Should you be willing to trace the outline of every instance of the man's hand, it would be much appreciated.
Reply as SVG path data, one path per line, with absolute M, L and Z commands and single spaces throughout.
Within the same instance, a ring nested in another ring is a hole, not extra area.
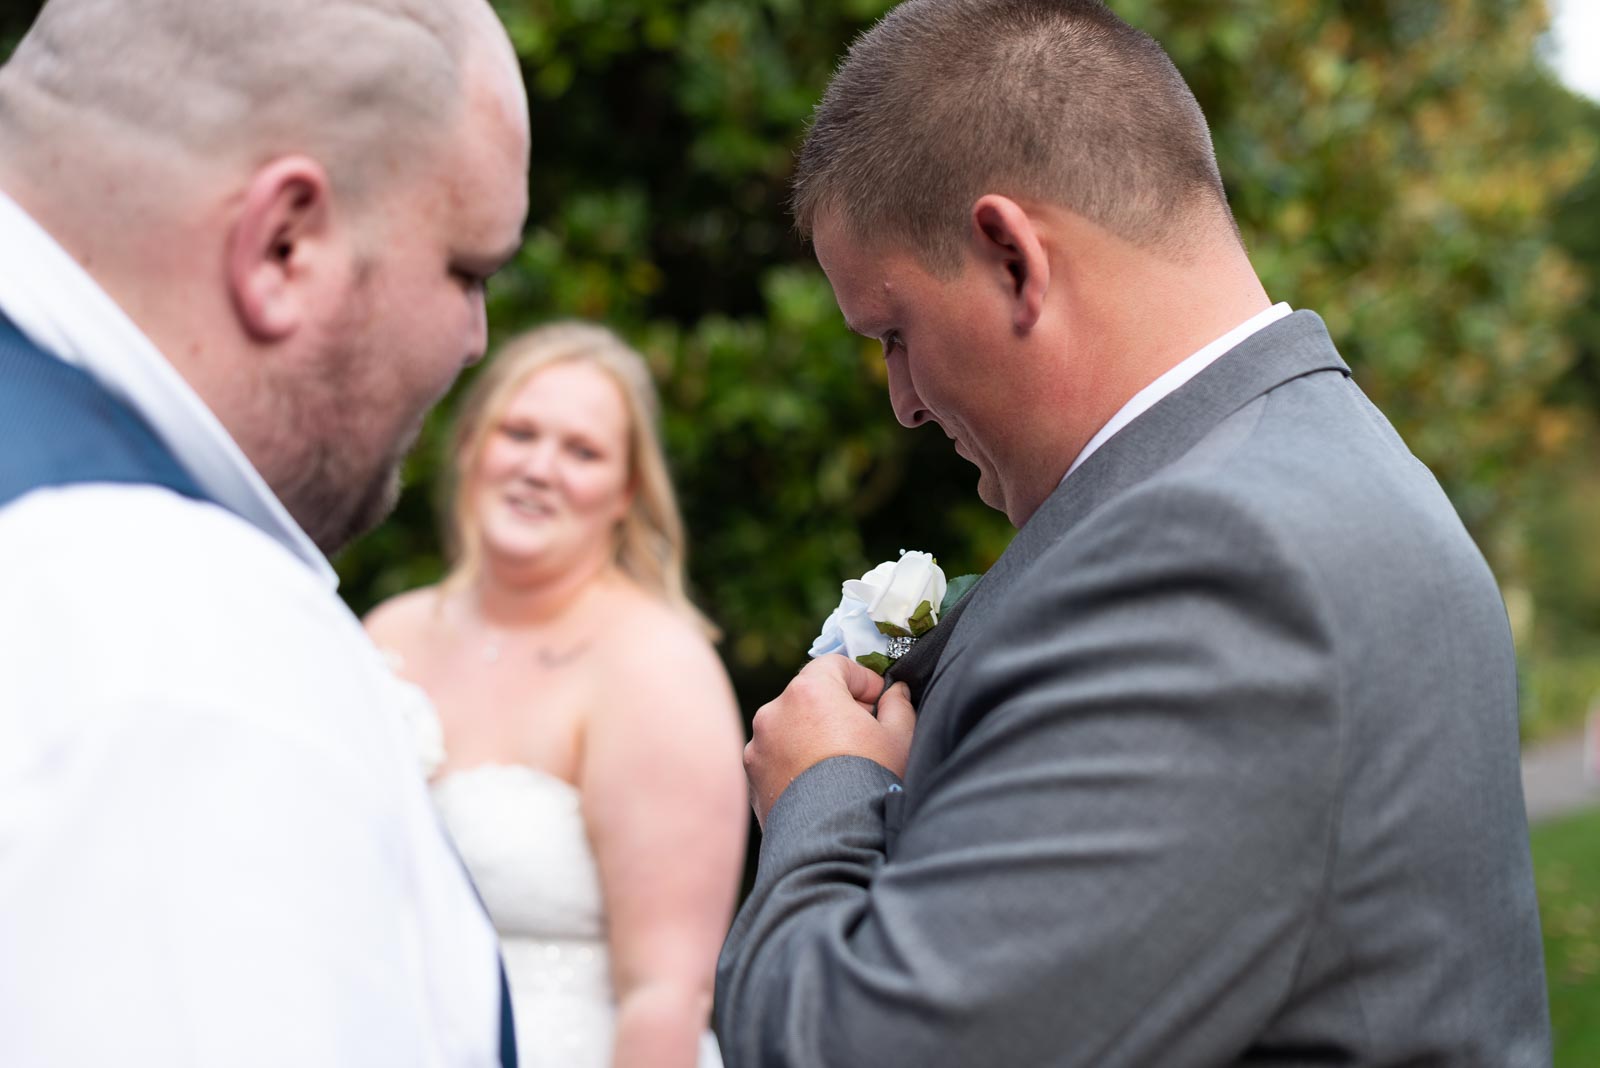
M 753 721 L 751 742 L 746 746 L 744 758 L 755 816 L 764 829 L 767 814 L 782 791 L 805 770 L 830 757 L 852 755 L 869 759 L 903 776 L 916 719 L 905 683 L 897 683 L 885 692 L 881 675 L 843 656 L 831 655 L 812 661 L 795 677 L 778 698 L 759 709 Z

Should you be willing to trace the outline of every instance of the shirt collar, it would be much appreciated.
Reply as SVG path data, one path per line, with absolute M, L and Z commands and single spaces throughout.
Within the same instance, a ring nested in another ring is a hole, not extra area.
M 333 589 L 338 579 L 329 562 L 282 505 L 221 423 L 142 331 L 78 263 L 21 207 L 0 191 L 0 310 L 37 346 L 93 376 L 107 390 L 138 412 L 205 492 L 288 549 Z
M 1163 399 L 1191 380 L 1208 366 L 1252 335 L 1274 322 L 1291 314 L 1292 310 L 1287 303 L 1279 302 L 1249 318 L 1175 365 L 1137 393 L 1103 425 L 1083 448 L 1062 478 L 1062 482 L 1081 466 L 1092 454 L 1120 431 Z

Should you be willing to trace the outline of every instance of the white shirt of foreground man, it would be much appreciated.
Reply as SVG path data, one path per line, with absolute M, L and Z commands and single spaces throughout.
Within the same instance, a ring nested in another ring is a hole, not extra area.
M 11 201 L 0 195 L 0 310 L 36 343 L 94 375 L 143 415 L 206 489 L 235 514 L 149 486 L 84 486 L 33 492 L 0 512 L 0 986 L 0 1065 L 296 1065 L 496 1065 L 499 1027 L 495 936 L 431 811 L 393 677 L 332 589 L 334 574 L 199 399 L 95 282 Z

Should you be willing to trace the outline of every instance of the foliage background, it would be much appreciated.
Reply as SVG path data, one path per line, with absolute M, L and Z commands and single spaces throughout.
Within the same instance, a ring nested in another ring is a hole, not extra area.
M 1112 8 L 1165 43 L 1210 117 L 1225 182 L 1256 264 L 1272 297 L 1320 312 L 1363 386 L 1444 484 L 1500 578 L 1519 645 L 1526 738 L 1571 729 L 1600 690 L 1600 479 L 1595 418 L 1600 399 L 1600 107 L 1560 87 L 1539 59 L 1549 15 L 1543 0 L 1111 0 Z M 663 391 L 667 443 L 692 536 L 692 579 L 699 601 L 728 633 L 722 650 L 748 716 L 794 672 L 844 578 L 906 546 L 934 551 L 952 573 L 984 570 L 1008 544 L 1010 527 L 975 501 L 973 472 L 935 432 L 903 432 L 888 411 L 878 348 L 846 333 L 822 276 L 787 224 L 786 179 L 809 112 L 848 41 L 891 5 L 884 0 L 495 0 L 523 60 L 534 126 L 531 210 L 525 251 L 489 290 L 496 337 L 563 315 L 597 319 L 616 327 L 647 353 Z M 338 560 L 345 596 L 356 611 L 441 574 L 435 519 L 450 402 L 429 423 L 407 470 L 409 488 L 392 520 Z M 0 0 L 0 57 L 33 19 L 38 0 Z M 1552 958 L 1580 988 L 1600 973 L 1600 956 L 1559 952 Z
M 1559 87 L 1537 57 L 1549 14 L 1538 0 L 1199 0 L 1119 0 L 1113 7 L 1165 43 L 1212 118 L 1220 162 L 1239 220 L 1270 293 L 1323 315 L 1362 384 L 1441 479 L 1501 577 L 1524 655 L 1526 724 L 1535 733 L 1571 724 L 1600 684 L 1600 554 L 1586 548 L 1595 518 L 1593 413 L 1600 398 L 1600 316 L 1584 296 L 1600 273 L 1599 108 Z M 502 0 L 497 4 L 523 57 L 533 110 L 535 153 L 528 249 L 492 292 L 498 332 L 569 314 L 614 324 L 648 353 L 664 390 L 667 440 L 692 533 L 696 593 L 729 634 L 723 651 L 749 712 L 796 668 L 841 579 L 904 546 L 930 549 L 955 571 L 983 571 L 1009 542 L 1010 527 L 975 501 L 973 472 L 935 432 L 902 432 L 885 403 L 877 348 L 846 333 L 821 274 L 788 227 L 785 181 L 808 114 L 846 43 L 890 5 L 884 0 Z M 339 562 L 355 608 L 437 575 L 440 567 L 432 524 L 442 418 L 410 467 L 414 489 L 394 522 Z
M 1500 576 L 1523 656 L 1525 728 L 1534 736 L 1573 724 L 1600 686 L 1600 553 L 1590 547 L 1600 514 L 1594 413 L 1600 406 L 1600 309 L 1586 296 L 1600 279 L 1600 107 L 1561 88 L 1538 58 L 1549 15 L 1542 0 L 1112 0 L 1114 9 L 1164 42 L 1210 116 L 1229 197 L 1271 295 L 1322 314 L 1361 383 L 1441 480 Z M 975 500 L 973 470 L 935 432 L 905 433 L 891 419 L 877 347 L 846 333 L 821 273 L 790 229 L 785 203 L 792 153 L 831 69 L 851 39 L 891 5 L 885 0 L 494 0 L 523 59 L 534 126 L 532 209 L 524 253 L 490 288 L 496 337 L 560 316 L 595 318 L 618 328 L 648 355 L 663 390 L 667 442 L 693 540 L 691 566 L 697 598 L 728 634 L 722 651 L 749 712 L 797 668 L 842 579 L 905 546 L 929 549 L 955 572 L 983 571 L 1007 545 L 1012 530 Z M 407 470 L 409 489 L 392 521 L 339 559 L 344 595 L 357 611 L 442 573 L 435 524 L 449 402 L 433 417 Z M 0 55 L 31 21 L 39 0 L 0 0 Z
M 1600 920 L 1600 808 L 1572 815 L 1534 828 L 1531 842 L 1539 897 L 1548 982 L 1555 1068 L 1593 1068 L 1600 1060 Z

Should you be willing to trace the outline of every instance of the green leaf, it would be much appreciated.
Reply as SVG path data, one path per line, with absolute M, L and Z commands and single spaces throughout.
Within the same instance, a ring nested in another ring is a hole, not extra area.
M 892 623 L 875 621 L 875 625 L 881 633 L 891 637 L 910 637 L 914 635 L 911 632 Z
M 878 652 L 874 652 L 856 657 L 857 662 L 881 675 L 892 665 L 893 661 L 885 654 Z
M 968 574 L 948 580 L 946 593 L 940 608 L 940 617 L 945 616 L 981 578 L 980 574 Z
M 931 602 L 925 599 L 917 607 L 915 611 L 909 618 L 910 629 L 913 636 L 920 637 L 936 625 Z

